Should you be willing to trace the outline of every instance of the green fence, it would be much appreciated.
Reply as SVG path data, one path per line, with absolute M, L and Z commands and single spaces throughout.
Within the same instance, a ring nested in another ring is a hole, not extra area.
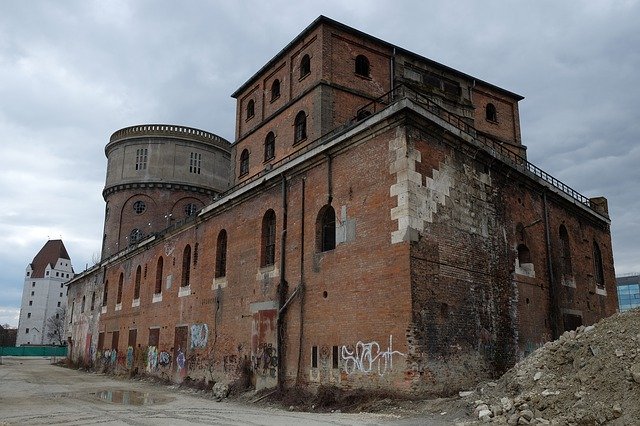
M 0 356 L 46 356 L 67 357 L 67 346 L 21 346 L 19 347 L 0 347 Z

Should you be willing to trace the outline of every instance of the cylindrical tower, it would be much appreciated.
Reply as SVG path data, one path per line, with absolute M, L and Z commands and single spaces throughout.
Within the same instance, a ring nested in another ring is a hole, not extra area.
M 229 186 L 230 155 L 231 143 L 215 134 L 183 126 L 151 124 L 128 127 L 115 132 L 104 150 L 108 160 L 106 183 L 103 195 L 106 203 L 102 258 L 107 257 L 139 241 L 148 235 L 166 228 L 172 224 L 192 215 L 211 202 L 216 194 L 225 191 Z

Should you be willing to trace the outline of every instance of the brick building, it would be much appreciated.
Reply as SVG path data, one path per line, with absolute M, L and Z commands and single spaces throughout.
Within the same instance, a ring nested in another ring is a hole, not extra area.
M 617 301 L 606 198 L 589 199 L 528 162 L 520 134 L 518 104 L 523 97 L 321 16 L 231 95 L 237 100 L 236 140 L 229 148 L 231 187 L 219 193 L 196 214 L 127 245 L 124 250 L 106 251 L 101 263 L 69 283 L 69 303 L 97 291 L 101 308 L 74 315 L 69 331 L 73 358 L 115 370 L 136 369 L 178 381 L 186 377 L 227 382 L 246 376 L 259 388 L 296 383 L 307 385 L 331 384 L 345 387 L 386 388 L 402 392 L 446 393 L 468 386 L 477 379 L 499 373 L 543 343 L 581 324 L 590 324 L 616 311 Z M 211 175 L 225 176 L 224 164 L 209 163 Z M 106 219 L 105 234 L 126 232 Z M 150 198 L 179 197 L 159 189 Z M 124 165 L 136 176 L 134 155 Z

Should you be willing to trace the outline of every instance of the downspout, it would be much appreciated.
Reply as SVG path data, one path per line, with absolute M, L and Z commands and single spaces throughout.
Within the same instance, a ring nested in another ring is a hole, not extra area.
M 282 175 L 281 186 L 283 221 L 281 236 L 280 261 L 280 280 L 277 291 L 278 295 L 278 306 L 282 306 L 286 303 L 287 285 L 285 277 L 285 255 L 287 228 L 287 198 L 286 179 L 283 173 Z M 285 376 L 284 371 L 285 362 L 284 349 L 284 331 L 285 327 L 284 320 L 284 309 L 278 309 L 277 322 L 277 351 L 278 361 L 277 388 L 281 391 L 284 387 Z
M 545 230 L 546 249 L 547 267 L 547 272 L 549 277 L 550 307 L 552 338 L 556 340 L 559 336 L 558 313 L 558 304 L 556 286 L 553 272 L 551 256 L 552 252 L 551 247 L 548 210 L 546 191 L 543 191 L 544 222 Z
M 298 287 L 300 295 L 299 342 L 299 346 L 296 377 L 296 382 L 298 385 L 301 377 L 301 364 L 303 352 L 303 342 L 304 320 L 304 308 L 305 280 L 304 269 L 305 225 L 305 190 L 306 178 L 304 176 L 301 182 L 301 212 L 300 263 L 300 282 Z
M 395 70 L 395 63 L 396 49 L 394 45 L 392 52 L 392 55 L 390 59 L 390 91 L 393 95 L 393 92 L 395 88 L 395 74 L 394 76 Z

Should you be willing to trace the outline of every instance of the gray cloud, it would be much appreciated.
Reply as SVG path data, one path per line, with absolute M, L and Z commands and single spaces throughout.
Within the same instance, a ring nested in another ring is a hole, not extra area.
M 640 233 L 637 215 L 640 152 L 640 93 L 634 78 L 640 68 L 640 33 L 637 29 L 640 7 L 638 1 L 511 1 L 507 10 L 502 1 L 423 2 L 326 1 L 319 5 L 286 2 L 168 1 L 107 2 L 78 0 L 63 2 L 8 2 L 0 16 L 0 137 L 0 270 L 0 322 L 18 323 L 14 311 L 19 307 L 24 269 L 48 238 L 63 238 L 78 272 L 99 252 L 104 207 L 101 195 L 105 171 L 104 147 L 112 131 L 138 123 L 175 123 L 204 129 L 234 140 L 235 103 L 229 95 L 321 13 L 375 36 L 525 96 L 520 106 L 523 140 L 534 163 L 588 196 L 605 195 L 609 200 L 617 272 L 640 271 L 640 252 L 635 243 Z

